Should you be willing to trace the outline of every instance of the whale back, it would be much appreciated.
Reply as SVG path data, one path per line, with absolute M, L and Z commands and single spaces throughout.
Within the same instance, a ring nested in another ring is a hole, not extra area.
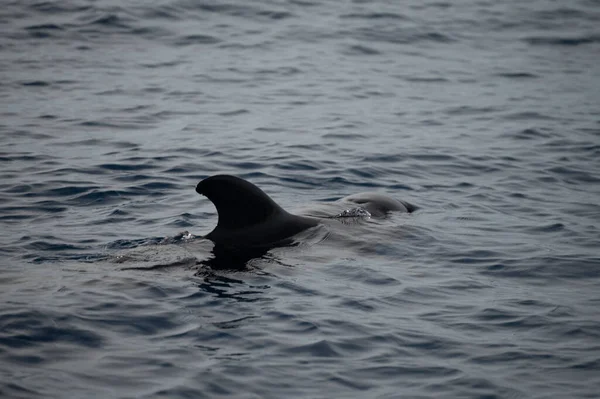
M 381 193 L 366 192 L 351 195 L 343 198 L 340 201 L 353 203 L 359 205 L 368 211 L 372 216 L 379 217 L 383 217 L 390 212 L 394 211 L 410 213 L 414 212 L 418 208 L 410 203 L 393 198 Z
M 196 192 L 207 197 L 216 207 L 218 214 L 218 219 L 217 228 L 232 230 L 245 228 L 259 224 L 279 215 L 287 213 L 265 193 L 255 185 L 247 181 L 237 177 L 228 175 L 215 175 L 199 182 L 196 188 Z

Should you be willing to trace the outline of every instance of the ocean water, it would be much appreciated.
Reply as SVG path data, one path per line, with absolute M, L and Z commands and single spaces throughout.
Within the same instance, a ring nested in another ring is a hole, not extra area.
M 0 392 L 2 398 L 598 398 L 600 387 L 600 4 L 597 0 L 553 1 L 384 1 L 277 0 L 235 1 L 160 0 L 148 1 L 25 1 L 3 1 L 0 14 Z M 275 249 L 238 270 L 222 270 L 209 266 L 212 244 L 205 239 L 181 240 L 178 233 L 207 234 L 217 222 L 213 204 L 193 191 L 199 180 L 220 173 L 235 174 L 258 185 L 290 212 L 363 191 L 379 191 L 419 206 L 419 211 L 337 228 L 335 235 L 301 236 L 296 246 Z

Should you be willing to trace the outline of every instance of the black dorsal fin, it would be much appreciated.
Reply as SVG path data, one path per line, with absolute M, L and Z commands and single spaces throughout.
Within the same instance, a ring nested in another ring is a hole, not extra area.
M 218 224 L 205 238 L 212 240 L 219 248 L 244 248 L 269 247 L 281 245 L 285 239 L 291 237 L 304 230 L 318 225 L 318 220 L 291 214 L 285 211 L 260 189 L 253 184 L 238 177 L 227 175 L 216 175 L 203 180 L 197 185 L 196 190 L 199 194 L 206 196 L 216 207 L 218 214 Z
M 265 193 L 255 185 L 247 181 L 237 177 L 228 175 L 215 175 L 204 180 L 199 183 L 196 188 L 196 192 L 207 197 L 216 207 L 218 214 L 218 223 L 217 227 L 227 229 L 238 229 L 248 227 L 263 222 L 277 214 L 285 213 L 286 212 Z

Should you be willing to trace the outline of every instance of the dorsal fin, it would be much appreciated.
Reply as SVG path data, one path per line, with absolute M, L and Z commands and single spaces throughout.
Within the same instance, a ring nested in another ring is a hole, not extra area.
M 217 227 L 225 229 L 238 229 L 248 227 L 263 222 L 277 214 L 287 213 L 265 193 L 255 185 L 247 181 L 237 177 L 228 175 L 215 175 L 201 181 L 196 188 L 196 192 L 207 197 L 216 207 L 218 214 L 218 222 Z
M 210 199 L 218 210 L 218 223 L 214 230 L 204 237 L 215 242 L 215 247 L 240 248 L 270 247 L 280 245 L 284 240 L 318 224 L 319 220 L 290 214 L 277 205 L 267 194 L 251 183 L 237 177 L 226 175 L 216 175 L 203 180 L 197 185 L 196 190 L 199 194 L 204 195 Z

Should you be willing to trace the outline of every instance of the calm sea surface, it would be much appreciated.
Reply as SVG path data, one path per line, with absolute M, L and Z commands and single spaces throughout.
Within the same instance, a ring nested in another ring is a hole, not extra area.
M 273 0 L 35 1 L 3 1 L 0 10 L 0 397 L 10 398 L 599 398 L 600 384 L 600 3 L 596 0 L 556 1 L 393 1 Z M 198 235 L 211 231 L 217 220 L 213 204 L 193 191 L 199 180 L 222 172 L 250 179 L 290 211 L 364 191 L 379 191 L 419 206 L 418 212 L 339 228 L 335 235 L 304 238 L 297 246 L 276 249 L 239 271 L 215 270 L 201 262 L 211 257 L 212 244 L 203 239 L 179 240 L 177 234 L 186 230 Z

